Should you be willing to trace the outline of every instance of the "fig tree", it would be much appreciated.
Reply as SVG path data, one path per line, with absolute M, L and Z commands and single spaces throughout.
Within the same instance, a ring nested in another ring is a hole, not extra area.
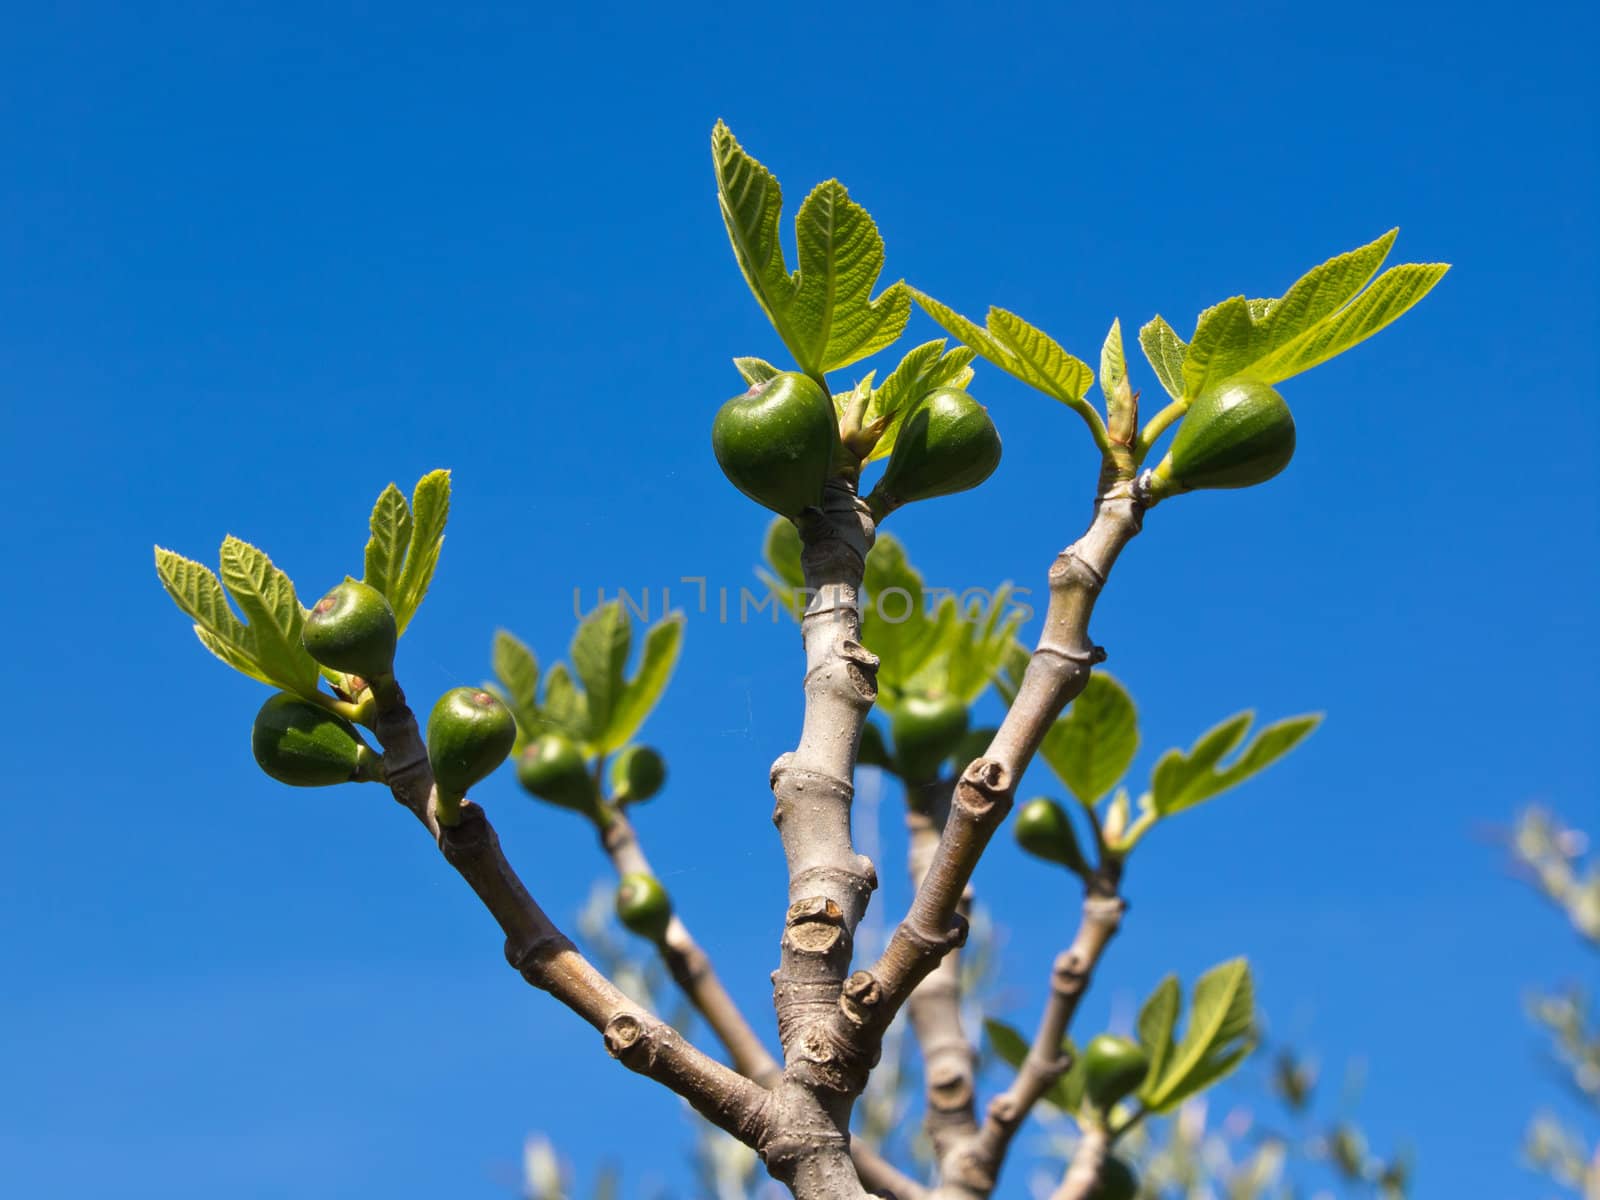
M 1108 1110 L 1142 1084 L 1149 1069 L 1149 1057 L 1144 1048 L 1130 1039 L 1110 1034 L 1101 1034 L 1092 1039 L 1084 1051 L 1085 1093 L 1089 1100 L 1103 1111 Z
M 1175 436 L 1169 453 L 1147 478 L 1144 489 L 1153 500 L 1196 489 L 1228 489 L 1248 487 L 1270 480 L 1289 464 L 1295 448 L 1295 427 L 1291 412 L 1279 393 L 1267 384 L 1240 377 L 1226 381 L 1203 392 L 1190 407 Z
M 906 503 L 959 492 L 979 485 L 997 468 L 1001 455 L 1000 438 L 985 408 L 964 391 L 954 387 L 934 390 L 908 415 L 896 439 L 884 473 L 868 498 L 874 514 L 881 517 Z
M 572 739 L 560 733 L 547 733 L 525 746 L 515 766 L 519 783 L 530 793 L 549 802 L 589 814 L 595 813 L 598 805 L 596 786 L 582 751 Z
M 616 895 L 616 913 L 622 924 L 631 931 L 653 941 L 659 941 L 665 934 L 672 917 L 671 900 L 662 886 L 653 876 L 642 873 L 630 873 L 622 877 Z
M 935 694 L 913 694 L 906 697 L 894 712 L 891 723 L 895 762 L 899 772 L 907 782 L 922 783 L 936 778 L 942 762 L 955 751 L 968 728 L 968 708 L 958 697 L 945 693 Z
M 317 601 L 304 622 L 302 638 L 306 651 L 321 665 L 370 680 L 391 676 L 397 639 L 397 627 L 394 612 L 382 593 L 362 582 L 348 578 Z
M 779 375 L 726 402 L 714 418 L 712 437 L 713 451 L 726 477 L 744 494 L 770 510 L 791 518 L 821 503 L 824 487 L 833 469 L 839 445 L 838 424 L 831 399 L 813 379 L 791 371 Z
M 325 786 L 344 782 L 382 780 L 382 759 L 365 744 L 351 723 L 317 705 L 285 692 L 271 696 L 258 711 L 253 725 L 251 741 L 253 757 L 264 772 L 276 780 L 294 786 Z
M 434 706 L 427 725 L 427 751 L 438 791 L 442 798 L 458 800 L 499 766 L 509 754 L 516 732 L 514 719 L 504 704 L 493 693 L 470 687 L 459 687 L 445 693 Z
M 1024 850 L 1041 859 L 1063 865 L 1080 874 L 1086 874 L 1089 868 L 1084 858 L 1068 815 L 1060 805 L 1046 797 L 1037 797 L 1027 802 L 1018 812 L 1013 835 Z
M 627 748 L 612 761 L 610 772 L 613 798 L 617 804 L 631 804 L 647 801 L 660 791 L 666 777 L 666 764 L 660 752 L 649 746 L 635 745 Z

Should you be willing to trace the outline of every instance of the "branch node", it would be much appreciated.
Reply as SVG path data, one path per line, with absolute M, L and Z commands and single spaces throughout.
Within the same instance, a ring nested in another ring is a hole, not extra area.
M 1009 769 L 1004 763 L 994 759 L 978 758 L 969 764 L 963 772 L 954 791 L 953 804 L 962 808 L 973 821 L 981 825 L 992 816 L 997 824 L 1010 808 L 1010 796 L 1015 786 Z M 1001 810 L 995 815 L 996 806 Z

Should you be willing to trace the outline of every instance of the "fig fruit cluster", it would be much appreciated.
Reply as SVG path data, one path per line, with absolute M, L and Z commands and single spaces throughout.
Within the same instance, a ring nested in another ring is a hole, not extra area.
M 837 471 L 855 472 L 854 459 L 870 452 L 870 445 L 845 451 L 832 399 L 815 379 L 790 371 L 758 384 L 724 404 L 713 421 L 713 451 L 725 475 L 742 493 L 769 509 L 791 519 L 820 504 L 828 479 Z M 877 520 L 906 503 L 967 490 L 984 481 L 997 468 L 1001 451 L 999 436 L 985 409 L 961 388 L 947 387 L 928 392 L 904 419 L 884 472 L 867 499 Z

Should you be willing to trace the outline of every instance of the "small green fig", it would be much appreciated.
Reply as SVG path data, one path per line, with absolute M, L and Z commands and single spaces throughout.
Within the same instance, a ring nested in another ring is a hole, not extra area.
M 1107 1156 L 1103 1161 L 1095 1183 L 1088 1194 L 1088 1200 L 1137 1200 L 1140 1188 L 1138 1177 L 1125 1161 L 1115 1156 Z
M 744 494 L 769 509 L 792 519 L 809 507 L 819 505 L 839 447 L 838 424 L 832 401 L 813 379 L 790 371 L 758 385 L 725 403 L 714 418 L 712 440 L 715 456 L 727 478 Z
M 1082 853 L 1069 817 L 1061 806 L 1047 797 L 1038 797 L 1029 801 L 1019 810 L 1014 827 L 1015 839 L 1025 851 L 1043 860 L 1060 864 L 1081 875 L 1087 874 L 1089 869 Z
M 1148 1054 L 1139 1044 L 1127 1038 L 1109 1034 L 1100 1034 L 1090 1041 L 1084 1052 L 1085 1096 L 1103 1111 L 1108 1110 L 1138 1087 L 1144 1080 L 1150 1065 Z
M 963 390 L 951 387 L 934 390 L 908 415 L 896 439 L 884 473 L 867 500 L 875 515 L 880 517 L 909 502 L 955 493 L 975 487 L 991 475 L 1001 459 L 1001 441 L 987 410 Z
M 622 924 L 632 932 L 653 941 L 659 941 L 665 934 L 673 914 L 670 899 L 663 887 L 653 876 L 642 873 L 630 873 L 622 877 L 616 895 L 616 913 Z
M 967 706 L 955 695 L 943 694 L 913 694 L 905 697 L 893 714 L 890 724 L 897 770 L 907 782 L 922 783 L 936 779 L 941 765 L 957 748 L 968 728 Z
M 434 706 L 427 725 L 427 750 L 439 795 L 447 799 L 458 799 L 497 768 L 509 754 L 516 735 L 514 718 L 504 704 L 492 693 L 471 687 L 459 687 L 445 693 Z
M 525 747 L 518 759 L 516 769 L 519 782 L 528 792 L 546 801 L 592 815 L 599 809 L 596 787 L 582 751 L 572 739 L 559 733 L 547 733 Z
M 347 578 L 316 603 L 304 622 L 302 638 L 306 651 L 321 665 L 370 680 L 392 675 L 397 636 L 395 613 L 382 593 L 362 582 Z
M 666 764 L 660 752 L 649 746 L 635 745 L 627 748 L 612 761 L 610 772 L 613 800 L 618 804 L 632 804 L 647 801 L 659 792 L 666 778 Z
M 1229 489 L 1253 486 L 1273 478 L 1289 464 L 1295 448 L 1295 426 L 1290 410 L 1278 392 L 1266 384 L 1241 377 L 1230 379 L 1202 393 L 1192 404 L 1178 430 L 1169 453 L 1146 479 L 1144 489 L 1153 500 L 1194 489 Z
M 255 761 L 271 778 L 293 786 L 325 786 L 344 782 L 382 780 L 382 759 L 363 741 L 351 723 L 317 705 L 285 692 L 271 696 L 257 713 L 252 730 L 251 745 Z

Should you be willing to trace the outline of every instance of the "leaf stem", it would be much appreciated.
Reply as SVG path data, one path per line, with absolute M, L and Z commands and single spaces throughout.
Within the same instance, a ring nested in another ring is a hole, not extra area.
M 1135 465 L 1141 465 L 1155 443 L 1167 429 L 1187 412 L 1190 402 L 1181 398 L 1172 402 L 1160 410 L 1149 420 L 1141 431 L 1135 445 Z

